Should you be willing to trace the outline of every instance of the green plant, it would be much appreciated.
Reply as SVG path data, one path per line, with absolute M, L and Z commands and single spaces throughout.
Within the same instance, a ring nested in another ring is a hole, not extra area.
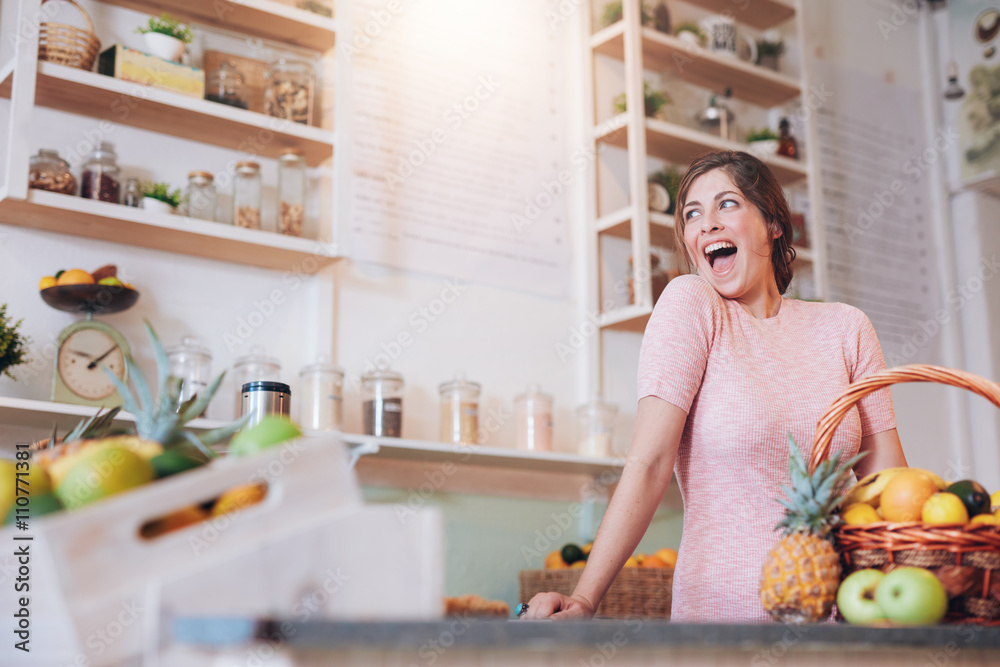
M 622 20 L 623 15 L 623 6 L 621 0 L 617 0 L 606 4 L 603 9 L 601 23 L 604 28 Z M 641 24 L 645 26 L 652 25 L 654 21 L 653 9 L 644 3 L 640 6 Z
M 746 138 L 746 142 L 750 143 L 758 141 L 777 140 L 779 139 L 778 135 L 768 127 L 764 127 L 760 129 L 749 128 Z
M 765 39 L 761 39 L 756 42 L 758 53 L 758 59 L 765 56 L 771 56 L 778 57 L 784 54 L 785 46 L 783 40 L 773 41 Z
M 645 115 L 649 117 L 653 117 L 667 104 L 671 103 L 672 101 L 668 94 L 662 91 L 652 89 L 648 82 L 644 82 L 644 99 Z M 614 99 L 614 107 L 617 113 L 624 113 L 627 109 L 626 93 L 622 93 Z
M 152 198 L 163 202 L 175 208 L 179 206 L 181 202 L 181 190 L 176 188 L 171 190 L 168 184 L 160 182 L 154 183 L 146 182 L 142 184 L 143 196 Z
M 668 215 L 674 212 L 679 190 L 679 186 L 683 175 L 681 171 L 672 166 L 666 166 L 659 171 L 653 173 L 648 176 L 648 181 L 662 185 L 667 191 L 670 197 L 670 206 L 666 212 Z
M 695 35 L 699 45 L 704 46 L 707 42 L 707 35 L 703 29 L 696 23 L 691 21 L 683 22 L 676 25 L 674 31 L 675 36 L 679 36 L 684 32 L 689 32 Z
M 7 317 L 7 304 L 0 304 L 0 375 L 6 375 L 16 381 L 16 377 L 11 374 L 9 369 L 27 362 L 27 346 L 30 340 L 19 332 L 23 319 L 14 322 Z
M 180 40 L 186 44 L 190 43 L 193 39 L 193 34 L 189 26 L 181 23 L 176 19 L 168 14 L 164 13 L 157 17 L 150 17 L 146 26 L 140 26 L 136 31 L 141 34 L 152 33 L 163 34 Z

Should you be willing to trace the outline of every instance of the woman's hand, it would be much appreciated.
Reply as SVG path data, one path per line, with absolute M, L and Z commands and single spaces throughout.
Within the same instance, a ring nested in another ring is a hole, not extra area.
M 568 597 L 558 593 L 550 592 L 536 594 L 529 602 L 527 611 L 523 618 L 533 620 L 547 619 L 560 620 L 589 619 L 593 617 L 595 612 L 594 606 L 588 601 L 580 597 Z

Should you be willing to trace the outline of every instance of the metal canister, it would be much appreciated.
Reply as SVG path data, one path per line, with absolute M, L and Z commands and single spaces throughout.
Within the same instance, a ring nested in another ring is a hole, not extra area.
M 282 415 L 287 417 L 290 413 L 290 403 L 291 391 L 289 385 L 280 382 L 268 381 L 252 381 L 242 385 L 241 394 L 242 398 L 241 409 L 241 415 L 252 414 L 244 428 L 250 427 L 260 422 L 266 415 Z

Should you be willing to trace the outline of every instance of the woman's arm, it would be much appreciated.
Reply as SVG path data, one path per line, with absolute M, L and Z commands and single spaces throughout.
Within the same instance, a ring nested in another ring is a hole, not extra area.
M 869 452 L 855 467 L 854 470 L 856 477 L 860 479 L 871 473 L 887 468 L 908 466 L 907 465 L 897 430 L 893 428 L 861 438 L 860 452 Z
M 639 401 L 631 447 L 620 480 L 603 518 L 586 565 L 573 595 L 568 597 L 555 593 L 539 593 L 529 601 L 526 618 L 536 619 L 552 617 L 558 619 L 583 618 L 591 617 L 619 571 L 638 544 L 646 531 L 670 481 L 687 415 L 681 408 L 654 396 L 647 396 Z

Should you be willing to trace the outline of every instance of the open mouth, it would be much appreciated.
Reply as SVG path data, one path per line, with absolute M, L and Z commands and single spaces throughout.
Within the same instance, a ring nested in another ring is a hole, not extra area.
M 720 241 L 711 244 L 706 247 L 704 251 L 711 268 L 716 272 L 723 273 L 729 270 L 735 262 L 737 247 L 733 244 L 727 241 Z

